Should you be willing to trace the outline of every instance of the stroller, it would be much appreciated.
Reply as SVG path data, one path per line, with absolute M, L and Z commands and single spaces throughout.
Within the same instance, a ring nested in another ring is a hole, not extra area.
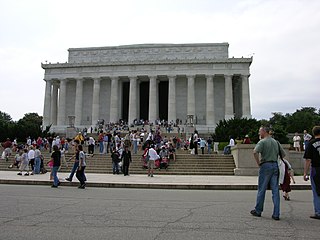
M 162 160 L 159 159 L 155 160 L 154 169 L 160 169 L 161 161 Z
M 160 163 L 160 169 L 167 169 L 169 165 L 169 161 L 170 162 L 168 158 L 166 156 L 164 159 L 163 157 Z
M 147 162 L 146 158 L 142 156 L 141 159 L 142 168 L 145 169 L 149 168 L 147 166 Z
M 143 169 L 147 169 L 148 168 L 148 164 L 146 158 L 142 156 L 141 159 L 142 167 Z M 161 161 L 162 160 L 158 159 L 156 161 L 155 159 L 154 169 L 160 169 L 161 165 Z

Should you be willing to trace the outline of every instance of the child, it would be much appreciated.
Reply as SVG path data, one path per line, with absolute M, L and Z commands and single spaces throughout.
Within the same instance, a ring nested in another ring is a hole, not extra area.
M 28 153 L 28 149 L 25 148 L 22 155 L 21 156 L 20 172 L 16 175 L 22 175 L 22 171 L 26 171 L 25 176 L 29 176 L 29 164 Z
M 200 146 L 202 153 L 203 154 L 204 154 L 204 150 L 206 145 L 206 142 L 204 138 L 203 137 L 200 141 Z
M 19 168 L 21 160 L 22 151 L 18 150 L 14 158 L 14 163 L 9 166 L 8 168 L 13 168 L 13 166 L 17 166 L 15 167 Z
M 68 167 L 68 166 L 67 162 L 65 158 L 65 154 L 66 152 L 65 148 L 63 148 L 60 150 L 61 154 L 61 163 L 64 163 L 66 167 L 67 169 Z
M 283 197 L 286 201 L 290 201 L 289 191 L 290 192 L 291 192 L 290 181 L 290 179 L 292 179 L 294 184 L 295 182 L 295 181 L 293 177 L 293 174 L 291 174 L 292 170 L 292 168 L 289 162 L 285 159 L 283 159 L 283 162 L 285 166 L 285 170 L 284 179 L 282 184 L 280 184 L 280 186 L 284 194 L 283 193 Z

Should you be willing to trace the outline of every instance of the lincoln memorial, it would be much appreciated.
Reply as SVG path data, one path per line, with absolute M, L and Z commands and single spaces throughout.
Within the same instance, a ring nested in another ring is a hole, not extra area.
M 52 125 L 51 131 L 64 132 L 71 123 L 77 128 L 86 128 L 95 127 L 98 120 L 103 119 L 105 123 L 116 122 L 122 119 L 130 124 L 136 119 L 143 119 L 153 123 L 156 119 L 172 121 L 181 120 L 184 124 L 188 115 L 193 117 L 193 122 L 197 129 L 213 129 L 219 120 L 236 117 L 251 118 L 249 80 L 250 73 L 249 68 L 252 62 L 252 58 L 229 58 L 228 51 L 229 43 L 211 43 L 207 44 L 147 44 L 106 47 L 70 48 L 67 63 L 42 63 L 42 67 L 45 71 L 44 78 L 46 82 L 44 104 L 43 127 Z

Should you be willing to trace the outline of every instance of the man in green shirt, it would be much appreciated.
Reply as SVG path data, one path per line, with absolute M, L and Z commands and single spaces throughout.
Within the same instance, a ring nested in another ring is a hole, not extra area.
M 274 209 L 272 217 L 275 220 L 279 220 L 280 214 L 280 205 L 279 184 L 279 180 L 278 157 L 281 151 L 282 158 L 286 155 L 280 144 L 276 140 L 271 137 L 270 133 L 270 129 L 267 127 L 261 127 L 259 130 L 260 140 L 257 144 L 254 150 L 254 157 L 259 168 L 258 186 L 258 190 L 255 209 L 250 212 L 253 216 L 260 217 L 263 210 L 265 195 L 268 185 L 270 185 L 272 192 L 272 198 L 274 206 Z

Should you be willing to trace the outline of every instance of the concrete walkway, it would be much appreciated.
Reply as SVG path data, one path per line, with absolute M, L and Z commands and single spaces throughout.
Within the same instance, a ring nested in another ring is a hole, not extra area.
M 112 187 L 117 188 L 137 188 L 168 189 L 191 189 L 198 190 L 196 189 L 221 190 L 253 190 L 257 189 L 257 176 L 208 176 L 174 175 L 157 175 L 155 174 L 153 178 L 147 177 L 147 175 L 135 175 L 125 176 L 121 175 L 99 174 L 87 173 L 87 187 L 104 187 L 108 188 Z M 26 176 L 20 176 L 14 171 L 0 171 L 0 184 L 50 185 L 53 184 L 49 181 L 50 173 Z M 303 181 L 302 176 L 296 176 L 295 178 L 296 184 L 291 185 L 293 190 L 306 190 L 311 189 L 310 182 Z M 57 173 L 61 181 L 61 186 L 78 186 L 79 184 L 78 180 L 74 177 L 72 184 L 64 180 L 64 178 L 68 177 L 68 173 Z

